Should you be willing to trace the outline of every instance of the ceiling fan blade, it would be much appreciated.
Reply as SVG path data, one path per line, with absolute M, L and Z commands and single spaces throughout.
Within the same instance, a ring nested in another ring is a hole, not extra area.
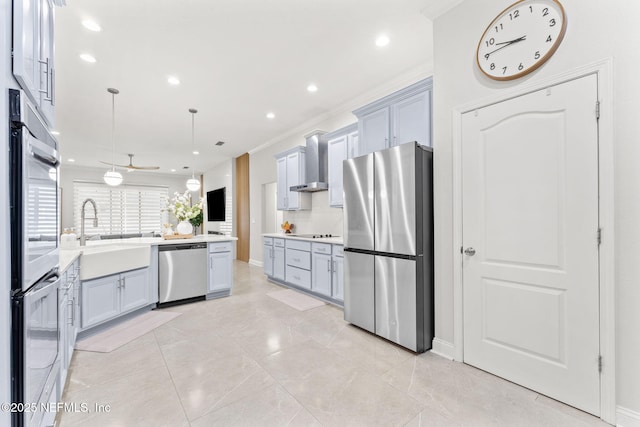
M 127 167 L 136 170 L 158 170 L 159 168 L 159 166 L 137 166 L 131 165 Z
M 113 166 L 123 168 L 129 168 L 130 166 L 131 165 L 127 165 L 113 164 L 110 162 L 99 161 L 99 162 L 109 166 Z

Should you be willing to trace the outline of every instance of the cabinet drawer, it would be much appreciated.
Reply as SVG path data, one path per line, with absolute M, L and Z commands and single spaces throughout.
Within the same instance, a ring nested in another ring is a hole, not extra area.
M 208 252 L 210 253 L 225 252 L 230 252 L 231 250 L 231 243 L 233 242 L 220 242 L 216 243 L 209 243 L 208 246 Z
M 263 244 L 267 246 L 273 246 L 273 243 L 274 239 L 270 237 L 263 237 Z
M 275 248 L 276 247 L 280 247 L 284 248 L 285 246 L 285 239 L 279 238 L 274 238 L 273 240 Z
M 312 246 L 312 252 L 314 253 L 331 254 L 331 244 L 321 243 L 313 243 Z
M 286 263 L 288 266 L 292 266 L 308 270 L 310 270 L 311 266 L 311 257 L 309 252 L 301 251 L 300 250 L 287 248 L 286 251 Z
M 287 239 L 286 243 L 286 247 L 288 248 L 300 250 L 310 252 L 311 250 L 311 242 L 306 241 L 296 240 Z
M 286 281 L 290 283 L 307 289 L 311 289 L 311 272 L 308 270 L 306 270 L 287 265 L 286 270 Z
M 333 255 L 339 257 L 344 257 L 344 249 L 343 245 L 333 245 Z

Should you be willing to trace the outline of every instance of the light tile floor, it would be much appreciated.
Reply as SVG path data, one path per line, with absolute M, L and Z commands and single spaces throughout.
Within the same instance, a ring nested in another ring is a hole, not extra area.
M 111 353 L 75 352 L 63 401 L 87 406 L 89 412 L 60 412 L 60 426 L 411 426 L 607 426 L 594 417 L 474 368 L 427 353 L 417 356 L 344 322 L 342 310 L 328 305 L 300 312 L 265 295 L 280 287 L 266 281 L 261 269 L 236 261 L 233 295 L 227 298 L 167 308 L 184 314 Z M 110 412 L 96 412 L 95 404 L 110 405 Z

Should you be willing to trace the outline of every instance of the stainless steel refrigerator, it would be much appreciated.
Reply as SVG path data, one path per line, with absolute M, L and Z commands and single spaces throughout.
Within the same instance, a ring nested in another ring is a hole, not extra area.
M 433 150 L 413 142 L 348 160 L 343 162 L 344 210 L 344 280 L 344 316 L 346 321 L 418 353 L 431 349 L 433 333 Z

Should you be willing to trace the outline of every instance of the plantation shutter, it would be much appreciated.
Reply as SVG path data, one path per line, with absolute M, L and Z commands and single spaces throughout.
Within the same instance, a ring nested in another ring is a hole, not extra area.
M 89 198 L 94 200 L 98 208 L 98 226 L 93 228 L 93 219 L 94 215 L 92 206 L 88 203 L 85 209 L 85 235 L 115 235 L 124 234 L 159 233 L 162 229 L 162 224 L 167 222 L 168 214 L 164 210 L 168 193 L 168 188 L 163 186 L 121 185 L 117 187 L 110 187 L 106 184 L 74 181 L 74 224 L 77 231 L 81 230 L 81 208 L 84 201 Z

